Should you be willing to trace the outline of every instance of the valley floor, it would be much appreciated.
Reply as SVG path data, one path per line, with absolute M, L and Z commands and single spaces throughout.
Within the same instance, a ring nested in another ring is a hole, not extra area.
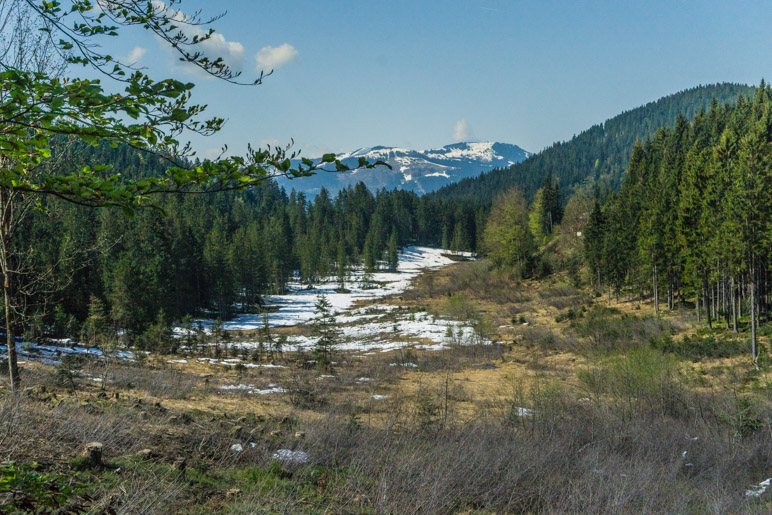
M 150 356 L 138 362 L 84 359 L 76 369 L 30 362 L 23 366 L 24 395 L 15 397 L 3 392 L 0 404 L 0 451 L 4 477 L 25 478 L 26 483 L 0 484 L 0 503 L 7 507 L 43 506 L 95 513 L 500 513 L 504 512 L 705 513 L 768 513 L 772 506 L 768 477 L 772 477 L 772 375 L 764 361 L 758 369 L 750 364 L 745 334 L 697 328 L 689 309 L 656 315 L 647 300 L 611 302 L 557 274 L 541 281 L 522 281 L 492 269 L 486 261 L 470 261 L 416 274 L 410 286 L 380 297 L 357 299 L 339 319 L 341 343 L 328 370 L 317 368 L 307 350 L 315 339 L 307 325 L 271 328 L 271 338 L 294 342 L 281 353 L 259 348 L 260 327 L 246 327 L 226 341 L 173 356 Z M 96 463 L 80 454 L 88 442 L 102 443 L 103 461 Z M 762 343 L 769 349 L 770 324 L 766 324 Z

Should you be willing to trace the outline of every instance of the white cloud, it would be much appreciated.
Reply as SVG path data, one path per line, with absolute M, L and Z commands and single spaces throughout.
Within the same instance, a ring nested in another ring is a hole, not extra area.
M 241 43 L 236 41 L 228 41 L 223 34 L 216 32 L 209 37 L 187 50 L 194 52 L 200 52 L 203 56 L 213 60 L 221 57 L 232 72 L 241 72 L 243 69 L 245 49 Z M 173 60 L 173 67 L 181 67 L 202 77 L 213 78 L 197 66 L 188 63 L 184 63 L 179 60 L 180 54 L 160 38 L 156 38 L 167 51 Z M 203 27 L 181 23 L 178 29 L 189 38 L 197 37 L 202 38 L 208 34 L 208 27 Z M 166 4 L 158 0 L 153 0 L 152 3 L 157 12 L 165 12 L 172 20 L 185 21 L 185 14 L 179 10 L 172 12 Z
M 461 119 L 455 123 L 453 131 L 453 138 L 455 142 L 466 142 L 475 139 L 473 131 L 470 125 L 465 119 Z
M 127 63 L 132 64 L 138 63 L 147 53 L 147 49 L 142 47 L 137 46 L 130 52 L 127 58 Z
M 207 40 L 199 44 L 203 53 L 210 58 L 222 57 L 225 62 L 235 71 L 239 71 L 243 68 L 244 54 L 244 47 L 240 42 L 232 41 L 227 41 L 225 37 L 219 33 L 215 33 Z
M 290 43 L 285 43 L 277 47 L 265 46 L 255 55 L 258 65 L 258 69 L 265 69 L 269 70 L 279 68 L 283 66 L 297 61 L 298 52 Z

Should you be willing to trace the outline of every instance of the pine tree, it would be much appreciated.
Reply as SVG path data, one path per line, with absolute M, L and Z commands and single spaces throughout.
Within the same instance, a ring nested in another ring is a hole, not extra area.
M 392 272 L 397 270 L 399 261 L 399 249 L 396 228 L 392 230 L 387 249 L 387 260 L 389 268 Z
M 314 348 L 315 357 L 317 364 L 321 369 L 326 370 L 330 368 L 332 363 L 332 354 L 339 341 L 340 333 L 337 326 L 334 314 L 332 310 L 332 306 L 326 296 L 320 294 L 315 305 L 316 315 L 312 323 L 312 333 L 317 339 Z
M 81 339 L 87 346 L 92 347 L 101 348 L 106 342 L 108 338 L 108 319 L 104 303 L 98 298 L 92 295 L 89 305 L 89 316 L 84 322 L 81 331 Z
M 593 279 L 596 283 L 597 288 L 602 288 L 602 272 L 605 254 L 604 251 L 604 244 L 606 237 L 606 222 L 601 208 L 599 199 L 596 192 L 593 208 L 583 235 L 585 256 L 587 262 L 593 274 Z

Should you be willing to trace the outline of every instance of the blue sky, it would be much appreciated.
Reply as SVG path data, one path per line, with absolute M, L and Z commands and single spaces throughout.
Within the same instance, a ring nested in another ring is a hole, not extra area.
M 234 153 L 242 152 L 248 143 L 288 143 L 292 138 L 305 155 L 347 151 L 366 146 L 387 145 L 421 149 L 437 147 L 463 139 L 492 140 L 515 143 L 532 152 L 569 137 L 618 113 L 688 87 L 725 81 L 757 84 L 762 77 L 772 78 L 769 50 L 772 46 L 772 9 L 768 2 L 716 1 L 517 1 L 511 0 L 376 1 L 258 1 L 236 0 L 213 2 L 183 0 L 185 11 L 202 8 L 205 14 L 228 13 L 213 26 L 222 36 L 207 51 L 220 52 L 249 79 L 256 76 L 258 52 L 264 65 L 275 65 L 275 72 L 258 87 L 235 86 L 203 78 L 177 64 L 152 36 L 133 33 L 109 44 L 116 55 L 134 55 L 157 79 L 170 75 L 197 83 L 193 99 L 209 105 L 208 113 L 229 119 L 224 130 L 215 137 L 192 139 L 200 154 L 212 154 L 226 142 Z

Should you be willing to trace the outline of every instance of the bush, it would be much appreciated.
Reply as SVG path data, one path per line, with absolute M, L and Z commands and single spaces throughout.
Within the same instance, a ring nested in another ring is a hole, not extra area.
M 668 332 L 654 338 L 649 341 L 652 347 L 666 353 L 670 353 L 694 361 L 698 361 L 704 358 L 727 358 L 746 353 L 750 355 L 750 348 L 747 343 L 736 337 L 726 336 L 717 339 L 715 335 L 684 335 L 682 339 L 676 341 Z
M 608 351 L 632 348 L 647 343 L 652 339 L 660 336 L 671 328 L 664 322 L 655 318 L 622 314 L 618 309 L 598 305 L 594 305 L 582 319 L 572 322 L 572 326 L 578 335 L 588 339 L 594 350 Z
M 443 312 L 452 318 L 466 322 L 471 320 L 477 316 L 477 309 L 473 302 L 467 298 L 464 294 L 453 293 L 443 305 Z
M 85 512 L 82 506 L 69 505 L 64 510 L 64 505 L 76 495 L 76 489 L 70 485 L 64 476 L 56 474 L 44 474 L 37 472 L 38 466 L 35 462 L 30 465 L 11 462 L 0 464 L 0 510 L 4 513 L 57 513 L 61 512 L 70 513 L 80 513 Z
M 65 354 L 61 359 L 60 363 L 56 368 L 56 381 L 59 385 L 67 388 L 70 390 L 75 390 L 76 386 L 75 381 L 76 378 L 80 377 L 78 370 L 84 363 L 84 360 L 82 356 L 70 354 Z
M 579 381 L 595 396 L 608 395 L 620 402 L 620 406 L 623 410 L 636 413 L 647 412 L 671 416 L 688 415 L 688 403 L 684 400 L 685 382 L 679 372 L 678 365 L 675 359 L 654 349 L 644 347 L 629 351 L 625 356 L 613 358 L 601 366 L 583 370 L 578 373 Z

